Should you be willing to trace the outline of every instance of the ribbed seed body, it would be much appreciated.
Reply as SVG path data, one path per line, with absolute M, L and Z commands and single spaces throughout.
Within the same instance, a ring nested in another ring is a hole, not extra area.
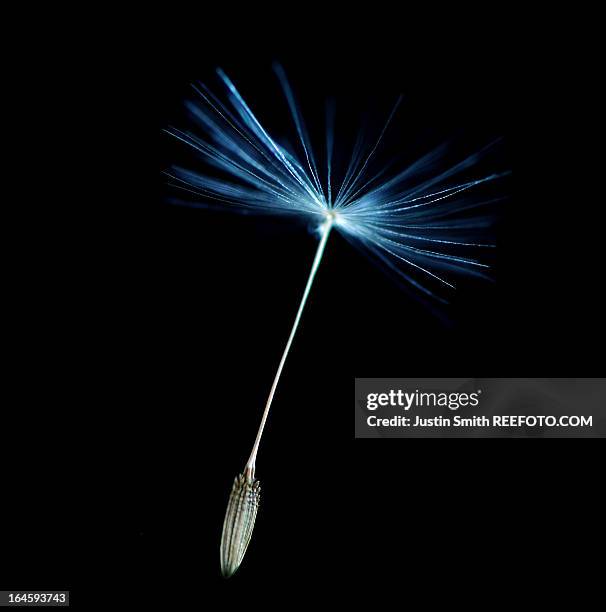
M 221 569 L 224 576 L 229 577 L 233 575 L 240 565 L 250 541 L 260 500 L 260 482 L 244 473 L 235 478 L 228 504 L 223 527 L 221 546 Z

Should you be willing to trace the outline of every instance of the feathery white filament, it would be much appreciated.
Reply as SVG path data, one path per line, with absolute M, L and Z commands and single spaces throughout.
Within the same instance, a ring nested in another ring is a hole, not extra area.
M 322 223 L 328 214 L 333 215 L 334 228 L 354 245 L 366 250 L 417 288 L 441 301 L 440 293 L 445 287 L 454 288 L 451 273 L 480 275 L 487 266 L 469 252 L 495 246 L 483 237 L 490 217 L 476 215 L 476 209 L 490 205 L 498 199 L 481 194 L 489 185 L 509 172 L 493 173 L 476 179 L 467 174 L 497 141 L 472 154 L 440 166 L 449 149 L 444 145 L 437 147 L 390 177 L 391 159 L 372 170 L 378 151 L 402 98 L 398 99 L 381 131 L 368 149 L 361 129 L 345 172 L 333 163 L 343 157 L 335 146 L 335 104 L 327 105 L 324 169 L 317 162 L 311 140 L 290 84 L 281 66 L 274 67 L 285 95 L 298 139 L 298 147 L 291 148 L 279 142 L 261 122 L 225 73 L 218 69 L 219 78 L 227 89 L 228 104 L 224 104 L 202 84 L 193 88 L 202 100 L 187 104 L 195 123 L 205 135 L 171 127 L 169 133 L 195 150 L 205 163 L 219 172 L 218 176 L 205 175 L 196 170 L 174 167 L 168 173 L 177 188 L 200 196 L 193 205 L 253 213 L 288 214 Z

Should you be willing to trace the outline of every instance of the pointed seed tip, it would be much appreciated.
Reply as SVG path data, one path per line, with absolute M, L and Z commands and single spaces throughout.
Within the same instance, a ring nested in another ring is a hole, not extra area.
M 221 570 L 224 577 L 229 578 L 236 572 L 242 562 L 252 535 L 260 499 L 260 485 L 259 481 L 251 477 L 250 473 L 242 473 L 235 478 L 229 499 L 224 522 L 221 543 Z

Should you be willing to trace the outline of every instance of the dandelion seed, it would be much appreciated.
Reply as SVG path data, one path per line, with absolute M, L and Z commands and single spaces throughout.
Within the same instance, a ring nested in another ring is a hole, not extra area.
M 488 266 L 473 251 L 483 252 L 496 245 L 482 238 L 491 217 L 477 212 L 496 201 L 481 195 L 480 188 L 510 173 L 493 173 L 482 178 L 470 179 L 468 173 L 494 143 L 446 168 L 436 170 L 446 150 L 443 146 L 431 151 L 395 175 L 387 177 L 387 165 L 374 174 L 370 173 L 376 153 L 401 101 L 397 100 L 377 138 L 365 149 L 360 136 L 342 180 L 338 180 L 333 161 L 335 145 L 335 108 L 327 106 L 325 169 L 320 171 L 306 127 L 283 69 L 275 65 L 275 70 L 285 95 L 300 145 L 299 153 L 281 146 L 262 125 L 226 74 L 216 70 L 226 90 L 228 103 L 223 103 L 203 84 L 194 85 L 197 100 L 188 104 L 194 123 L 205 135 L 173 128 L 167 132 L 194 149 L 207 165 L 219 170 L 221 179 L 177 166 L 166 172 L 175 187 L 196 196 L 195 206 L 261 214 L 285 214 L 311 220 L 317 231 L 319 242 L 306 285 L 264 409 L 255 441 L 243 473 L 236 478 L 228 503 L 221 541 L 221 570 L 226 577 L 232 576 L 241 563 L 251 538 L 259 503 L 260 487 L 255 475 L 257 453 L 277 386 L 330 234 L 333 228 L 354 245 L 370 254 L 390 270 L 400 275 L 416 290 L 442 301 L 440 290 L 454 290 L 453 274 L 481 274 Z
M 224 522 L 221 544 L 221 571 L 225 577 L 229 577 L 237 571 L 241 563 L 251 538 L 260 499 L 260 482 L 254 479 L 250 470 L 245 470 L 245 472 L 236 477 L 231 492 Z

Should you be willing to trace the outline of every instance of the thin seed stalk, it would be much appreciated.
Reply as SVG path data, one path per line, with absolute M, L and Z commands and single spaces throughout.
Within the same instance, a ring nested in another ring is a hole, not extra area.
M 260 443 L 278 383 L 296 332 L 317 271 L 321 261 L 334 219 L 334 215 L 330 213 L 322 227 L 322 234 L 299 307 L 268 396 L 254 444 L 249 458 L 242 474 L 236 477 L 229 499 L 224 522 L 221 543 L 221 569 L 224 576 L 229 577 L 235 573 L 240 565 L 250 541 L 260 501 L 260 483 L 255 477 L 255 464 Z

